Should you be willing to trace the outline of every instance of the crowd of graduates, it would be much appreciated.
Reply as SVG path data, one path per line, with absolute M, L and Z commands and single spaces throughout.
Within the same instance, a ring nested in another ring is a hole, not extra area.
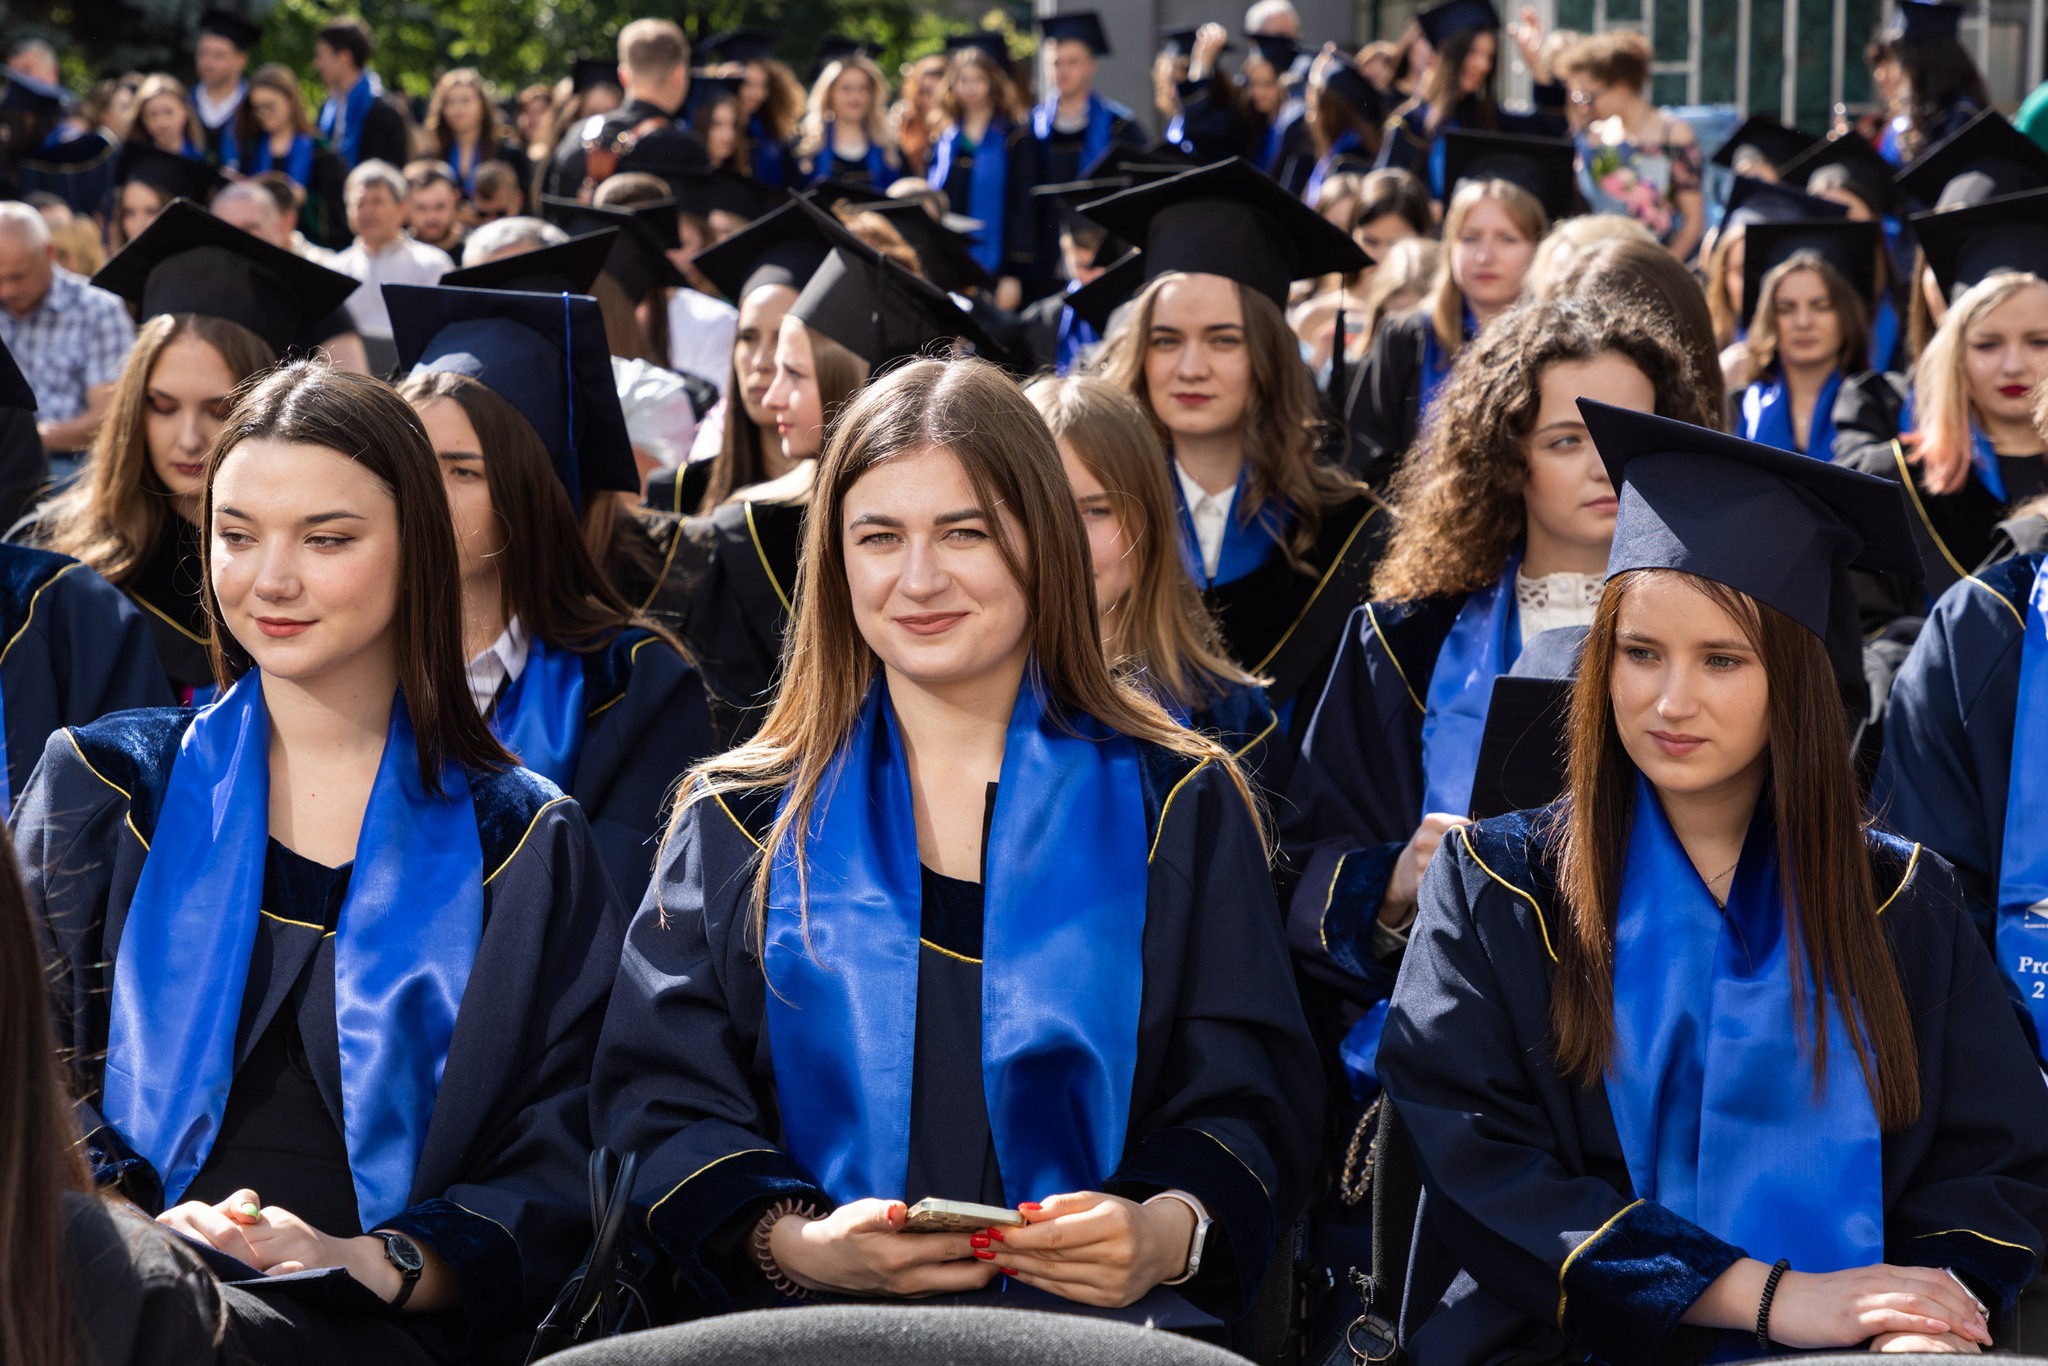
M 1127 1319 L 1269 1361 L 1348 1361 L 1382 1337 L 1418 1363 L 1731 1361 L 1797 1347 L 1964 1353 L 2029 1345 L 2029 1292 L 2048 1239 L 2048 431 L 2048 100 L 1998 113 L 1944 3 L 1898 0 L 1867 50 L 1880 106 L 1825 133 L 1658 109 L 1639 33 L 1550 34 L 1481 0 L 1438 0 L 1394 43 L 1312 43 L 1286 0 L 1259 0 L 1242 19 L 1165 33 L 1142 115 L 1094 89 L 1106 26 L 1088 11 L 1042 16 L 1029 59 L 998 31 L 960 32 L 889 79 L 866 44 L 829 39 L 802 80 L 759 28 L 691 40 L 668 19 L 633 20 L 611 54 L 515 93 L 451 69 L 419 112 L 377 78 L 371 29 L 339 18 L 317 36 L 318 114 L 243 15 L 200 19 L 193 85 L 161 72 L 68 93 L 46 42 L 16 42 L 0 94 L 0 806 L 12 833 L 0 870 L 0 1350 L 7 1363 L 511 1363 L 575 1339 L 807 1302 L 923 1300 Z M 1499 103 L 1509 49 L 1531 79 L 1531 108 Z M 1374 1163 L 1416 1174 L 1406 1203 L 1374 1191 Z M 608 1190 L 625 1232 L 589 1259 Z

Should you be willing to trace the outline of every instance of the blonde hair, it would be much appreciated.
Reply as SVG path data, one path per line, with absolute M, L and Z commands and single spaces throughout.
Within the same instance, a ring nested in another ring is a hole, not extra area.
M 829 153 L 826 143 L 826 128 L 832 117 L 831 96 L 839 80 L 851 71 L 866 75 L 871 83 L 873 95 L 863 131 L 870 145 L 888 150 L 894 147 L 888 116 L 891 88 L 880 66 L 872 59 L 858 53 L 827 64 L 809 92 L 796 151 L 801 160 Z
M 1610 241 L 1634 241 L 1657 245 L 1654 235 L 1638 220 L 1622 214 L 1580 214 L 1553 225 L 1538 245 L 1532 257 L 1525 281 L 1525 295 L 1531 298 L 1545 298 L 1555 293 L 1560 282 L 1572 274 L 1581 260 L 1593 249 Z
M 1447 360 L 1457 355 L 1464 343 L 1463 329 L 1464 295 L 1453 277 L 1454 247 L 1468 217 L 1480 203 L 1490 200 L 1499 203 L 1516 229 L 1534 245 L 1540 244 L 1549 228 L 1548 219 L 1540 203 L 1524 189 L 1503 179 L 1469 180 L 1458 187 L 1446 209 L 1442 235 L 1443 249 L 1427 306 L 1432 325 Z
M 1143 405 L 1127 392 L 1097 378 L 1045 376 L 1024 390 L 1058 444 L 1088 469 L 1112 499 L 1133 560 L 1130 591 L 1119 605 L 1096 604 L 1104 622 L 1104 647 L 1113 671 L 1148 682 L 1156 694 L 1192 713 L 1234 689 L 1258 681 L 1230 660 L 1215 622 L 1182 561 L 1168 458 Z
M 1953 303 L 1913 368 L 1913 403 L 1917 430 L 1909 440 L 1909 458 L 1920 466 L 1927 492 L 1938 495 L 1957 492 L 1965 486 L 1970 473 L 1974 421 L 1967 371 L 1967 334 L 1996 309 L 2024 290 L 2048 287 L 2048 282 L 2031 273 L 1999 271 L 1973 286 Z
M 1740 282 L 1740 271 L 1730 271 L 1730 258 L 1735 243 L 1744 240 L 1744 228 L 1739 225 L 1731 229 L 1724 228 L 1717 236 L 1708 257 L 1705 291 L 1716 344 L 1725 347 L 1734 343 L 1743 321 L 1730 297 L 1729 283 L 1731 279 Z
M 144 112 L 150 101 L 159 98 L 170 98 L 178 104 L 184 114 L 185 138 L 191 145 L 203 149 L 205 145 L 204 131 L 185 85 L 175 77 L 165 73 L 156 73 L 145 77 L 138 88 L 133 108 L 133 120 L 128 141 L 139 144 L 151 141 L 145 125 Z

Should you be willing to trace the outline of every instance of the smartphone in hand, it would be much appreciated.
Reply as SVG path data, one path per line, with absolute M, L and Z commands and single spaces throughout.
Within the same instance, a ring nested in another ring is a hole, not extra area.
M 1017 1228 L 1027 1223 L 1022 1214 L 1013 1209 L 963 1202 L 926 1198 L 909 1208 L 903 1232 L 916 1233 L 975 1232 L 988 1228 Z

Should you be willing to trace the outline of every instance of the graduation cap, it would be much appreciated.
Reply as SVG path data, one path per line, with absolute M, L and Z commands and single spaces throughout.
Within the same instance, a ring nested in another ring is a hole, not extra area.
M 1842 276 L 1868 309 L 1875 303 L 1877 254 L 1882 245 L 1882 228 L 1874 221 L 1836 218 L 1819 220 L 1768 221 L 1751 224 L 1747 230 L 1743 274 L 1745 313 L 1752 319 L 1761 300 L 1763 277 L 1771 270 L 1804 252 L 1816 255 Z
M 224 181 L 215 164 L 170 153 L 150 145 L 130 144 L 125 147 L 116 176 L 116 185 L 138 182 L 152 186 L 169 198 L 184 198 L 203 204 Z
M 244 326 L 281 354 L 306 325 L 340 307 L 361 282 L 237 229 L 190 201 L 174 200 L 91 279 L 93 284 L 137 305 L 142 320 L 166 314 L 196 313 L 224 319 Z
M 1136 295 L 1145 282 L 1143 253 L 1133 248 L 1108 267 L 1096 279 L 1067 295 L 1066 304 L 1099 334 L 1106 333 L 1112 314 Z
M 801 291 L 835 247 L 850 244 L 857 250 L 863 246 L 840 222 L 807 199 L 790 199 L 778 209 L 695 256 L 692 264 L 736 306 L 754 289 L 775 284 Z
M 571 84 L 573 93 L 582 93 L 599 86 L 608 85 L 614 88 L 621 89 L 617 60 L 603 57 L 579 57 L 574 60 L 571 67 Z
M 1841 218 L 1847 218 L 1847 208 L 1840 204 L 1782 184 L 1737 176 L 1726 203 L 1722 227 L 1722 233 L 1759 222 Z
M 1853 567 L 1920 581 L 1922 569 L 1895 481 L 1678 421 L 1579 398 L 1577 405 L 1618 495 L 1617 520 L 1607 570 L 1609 576 L 1636 569 L 1674 569 L 1725 585 L 1789 616 L 1831 645 L 1856 654 L 1855 677 L 1860 680 L 1860 630 L 1854 603 L 1840 572 Z
M 59 86 L 51 85 L 20 73 L 9 70 L 0 72 L 6 79 L 5 90 L 0 92 L 0 113 L 38 114 L 50 118 L 58 116 L 69 99 L 68 92 Z
M 1174 271 L 1219 275 L 1236 280 L 1285 306 L 1291 280 L 1331 273 L 1350 275 L 1372 264 L 1353 239 L 1242 159 L 1234 158 L 1149 184 L 1142 184 L 1082 207 L 1083 214 L 1123 239 L 1144 247 L 1146 280 Z
M 861 211 L 877 213 L 901 234 L 918 256 L 925 277 L 947 293 L 967 294 L 970 290 L 994 290 L 997 284 L 996 276 L 971 254 L 967 240 L 959 233 L 934 218 L 919 200 L 898 199 L 864 205 Z
M 1166 27 L 1160 30 L 1161 51 L 1177 57 L 1191 58 L 1197 35 L 1203 25 Z M 1236 45 L 1227 39 L 1220 50 L 1221 55 L 1237 51 Z
M 1286 35 L 1255 34 L 1247 38 L 1252 49 L 1277 72 L 1284 76 L 1291 68 L 1304 50 L 1294 37 Z
M 1033 196 L 1052 200 L 1057 203 L 1062 229 L 1070 232 L 1083 223 L 1095 228 L 1080 211 L 1081 206 L 1128 188 L 1136 182 L 1129 176 L 1114 176 L 1093 180 L 1082 180 L 1034 186 L 1030 192 Z M 1102 244 L 1097 250 L 1097 260 L 1123 255 L 1130 248 L 1113 234 L 1105 233 Z
M 1000 349 L 975 320 L 935 286 L 857 243 L 834 246 L 788 312 L 868 362 L 872 374 L 894 360 L 921 353 L 935 342 L 964 338 L 982 355 L 995 355 Z
M 666 178 L 674 192 L 677 210 L 706 218 L 715 212 L 722 212 L 750 222 L 774 211 L 790 198 L 788 190 L 721 168 L 699 168 Z
M 1341 99 L 1366 120 L 1374 124 L 1382 122 L 1386 114 L 1384 97 L 1381 92 L 1356 70 L 1350 59 L 1341 55 L 1327 65 L 1322 77 L 1322 88 Z M 1287 67 L 1278 67 L 1283 73 Z
M 673 199 L 623 206 L 603 206 L 543 195 L 542 206 L 548 218 L 576 237 L 611 227 L 619 229 L 602 272 L 611 275 L 631 301 L 646 300 L 656 287 L 687 288 L 687 282 L 665 253 L 682 247 L 676 219 L 677 205 Z
M 1911 222 L 1929 266 L 1949 300 L 1998 271 L 2026 272 L 2048 278 L 2048 190 L 2038 190 L 1989 200 L 1965 208 L 1913 215 Z
M 619 229 L 605 228 L 558 244 L 526 250 L 443 275 L 441 284 L 456 287 L 554 294 L 588 294 L 614 246 Z
M 400 369 L 414 374 L 455 373 L 479 380 L 515 407 L 539 435 L 579 514 L 588 493 L 603 490 L 638 493 L 640 480 L 616 389 L 600 306 L 594 298 L 440 286 L 384 285 Z
M 27 412 L 34 413 L 38 406 L 34 392 L 5 344 L 0 342 L 0 410 Z
M 1958 39 L 1963 11 L 1962 6 L 1944 3 L 1931 3 L 1927 0 L 1898 0 L 1889 34 L 1893 38 L 1921 42 Z
M 225 9 L 209 9 L 201 15 L 198 26 L 199 34 L 217 36 L 229 42 L 238 50 L 246 53 L 253 48 L 260 39 L 263 30 L 260 24 Z
M 1475 821 L 1549 805 L 1565 792 L 1567 773 L 1567 740 L 1573 677 L 1537 677 L 1502 674 L 1495 678 L 1475 766 L 1468 813 Z M 1572 628 L 1561 628 L 1544 636 L 1569 632 Z
M 748 63 L 773 59 L 773 46 L 783 37 L 781 31 L 767 28 L 742 26 L 716 34 L 699 44 L 698 50 L 706 60 L 715 63 Z
M 1448 41 L 1461 32 L 1480 30 L 1498 30 L 1501 25 L 1500 17 L 1490 0 L 1441 0 L 1437 4 L 1421 9 L 1414 17 L 1433 48 L 1440 52 Z
M 1931 145 L 1898 173 L 1898 184 L 1910 197 L 1931 208 L 1946 209 L 2048 187 L 2048 153 L 1995 110 L 1987 108 L 1950 136 Z
M 1738 155 L 1745 148 L 1752 150 L 1776 170 L 1822 139 L 1816 135 L 1792 128 L 1766 116 L 1752 115 L 1714 152 L 1710 160 L 1735 172 Z
M 1141 149 L 1113 140 L 1108 147 L 1081 171 L 1082 180 L 1097 180 L 1120 176 L 1139 182 L 1163 179 L 1199 165 L 1193 156 L 1169 146 Z
M 963 33 L 949 34 L 944 41 L 945 52 L 949 55 L 971 48 L 981 51 L 993 61 L 999 69 L 1007 73 L 1012 70 L 1012 61 L 1004 34 L 998 31 L 983 29 Z
M 1098 14 L 1092 10 L 1039 16 L 1036 23 L 1042 42 L 1073 41 L 1084 43 L 1096 57 L 1111 55 L 1112 50 Z
M 1574 143 L 1569 139 L 1468 131 L 1454 128 L 1445 129 L 1446 146 L 1443 182 L 1454 189 L 1464 179 L 1500 179 L 1519 186 L 1537 199 L 1552 222 L 1574 215 L 1579 209 Z
M 805 190 L 802 196 L 825 209 L 843 203 L 862 204 L 885 201 L 889 198 L 886 193 L 871 186 L 829 176 Z
M 813 64 L 814 70 L 820 71 L 829 64 L 857 56 L 872 59 L 876 57 L 879 50 L 876 44 L 866 39 L 859 39 L 840 34 L 827 34 L 820 38 L 814 52 Z
M 1785 181 L 1811 190 L 1812 179 L 1830 167 L 1841 167 L 1852 191 L 1877 215 L 1895 212 L 1900 204 L 1899 186 L 1893 168 L 1869 141 L 1854 133 L 1846 133 L 1817 143 L 1780 165 L 1777 169 Z

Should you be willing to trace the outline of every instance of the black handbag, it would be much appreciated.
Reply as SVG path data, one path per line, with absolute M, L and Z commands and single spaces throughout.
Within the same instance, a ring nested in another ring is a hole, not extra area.
M 624 1234 L 638 1157 L 630 1152 L 621 1156 L 602 1146 L 593 1153 L 587 1166 L 594 1240 L 584 1262 L 572 1276 L 541 1323 L 526 1361 L 528 1365 L 577 1345 L 648 1327 L 651 1321 L 641 1269 Z

